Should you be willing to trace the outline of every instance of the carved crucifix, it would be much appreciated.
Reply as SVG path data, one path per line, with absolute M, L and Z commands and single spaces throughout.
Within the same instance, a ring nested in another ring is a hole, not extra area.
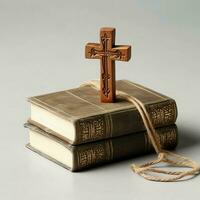
M 131 46 L 127 45 L 119 45 L 115 46 L 115 29 L 113 28 L 101 28 L 100 31 L 100 44 L 98 43 L 90 43 L 86 44 L 85 51 L 85 56 L 86 58 L 95 59 L 100 59 L 101 63 L 101 74 L 100 78 L 101 98 L 101 102 L 110 103 L 115 101 L 116 96 L 116 92 L 115 69 L 115 60 L 124 61 L 128 61 L 131 57 Z

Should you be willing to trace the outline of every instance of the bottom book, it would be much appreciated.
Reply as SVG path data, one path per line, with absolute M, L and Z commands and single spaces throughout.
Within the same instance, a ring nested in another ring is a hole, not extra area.
M 78 171 L 95 166 L 101 165 L 108 162 L 120 160 L 149 153 L 153 151 L 153 148 L 149 139 L 146 132 L 140 132 L 131 134 L 124 136 L 99 141 L 90 143 L 83 144 L 75 146 L 68 143 L 56 137 L 45 132 L 39 128 L 33 125 L 29 124 L 25 124 L 25 127 L 29 128 L 30 143 L 26 146 L 35 152 L 48 159 L 58 164 L 63 167 L 68 169 L 72 171 Z M 178 133 L 176 125 L 170 125 L 172 126 L 163 127 L 156 129 L 159 136 L 162 148 L 170 150 L 176 147 L 177 143 Z

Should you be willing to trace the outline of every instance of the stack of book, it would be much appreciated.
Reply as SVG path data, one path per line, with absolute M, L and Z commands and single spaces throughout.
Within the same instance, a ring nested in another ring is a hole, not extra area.
M 72 171 L 79 171 L 91 167 L 114 161 L 120 160 L 152 152 L 153 148 L 145 130 L 141 117 L 133 104 L 119 98 L 116 103 L 101 103 L 99 99 L 99 91 L 92 86 L 86 85 L 74 89 L 32 97 L 28 99 L 31 105 L 31 117 L 25 125 L 29 130 L 30 141 L 27 147 L 35 152 L 52 161 Z M 144 104 L 148 111 L 159 136 L 161 145 L 165 149 L 172 149 L 176 147 L 177 143 L 177 128 L 175 124 L 177 116 L 177 109 L 175 101 L 168 97 L 142 86 L 126 80 L 119 80 L 116 84 L 117 89 L 137 98 Z

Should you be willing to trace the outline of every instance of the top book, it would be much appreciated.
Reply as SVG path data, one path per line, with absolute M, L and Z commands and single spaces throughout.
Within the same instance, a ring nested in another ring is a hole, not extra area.
M 29 122 L 39 127 L 45 131 L 58 137 L 74 145 L 95 141 L 107 138 L 115 137 L 145 130 L 143 123 L 138 111 L 132 103 L 122 99 L 117 99 L 117 102 L 113 103 L 101 103 L 99 99 L 99 91 L 90 85 L 87 84 L 77 88 L 28 98 L 28 100 L 31 104 L 31 116 Z M 173 99 L 135 83 L 125 80 L 120 80 L 115 83 L 117 89 L 137 98 L 145 105 L 155 127 L 159 127 L 169 125 L 175 123 L 177 116 L 177 110 L 176 103 Z

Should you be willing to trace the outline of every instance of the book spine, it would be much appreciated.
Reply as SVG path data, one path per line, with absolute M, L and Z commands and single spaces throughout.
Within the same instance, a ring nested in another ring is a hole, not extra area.
M 77 120 L 75 123 L 76 133 L 76 140 L 74 143 L 75 145 L 104 139 L 129 134 L 135 132 L 144 131 L 145 129 L 143 122 L 138 111 L 134 108 L 125 110 L 112 112 L 108 114 L 104 114 L 96 116 L 92 116 L 87 118 Z M 147 110 L 149 113 L 153 123 L 154 127 L 160 127 L 170 125 L 175 123 L 177 116 L 177 109 L 176 104 L 174 100 L 170 99 L 163 102 L 151 104 L 147 106 Z
M 78 171 L 95 166 L 102 165 L 102 164 L 123 159 L 132 157 L 149 153 L 153 151 L 152 145 L 147 135 L 148 134 L 144 132 L 140 132 L 142 133 L 137 133 L 121 137 L 95 142 L 87 144 L 83 144 L 78 146 L 74 146 L 72 150 L 74 154 L 74 163 L 72 171 Z M 157 129 L 157 133 L 159 134 L 160 141 L 162 148 L 167 149 L 172 149 L 176 147 L 177 143 L 177 129 L 175 125 L 172 126 L 160 128 Z

